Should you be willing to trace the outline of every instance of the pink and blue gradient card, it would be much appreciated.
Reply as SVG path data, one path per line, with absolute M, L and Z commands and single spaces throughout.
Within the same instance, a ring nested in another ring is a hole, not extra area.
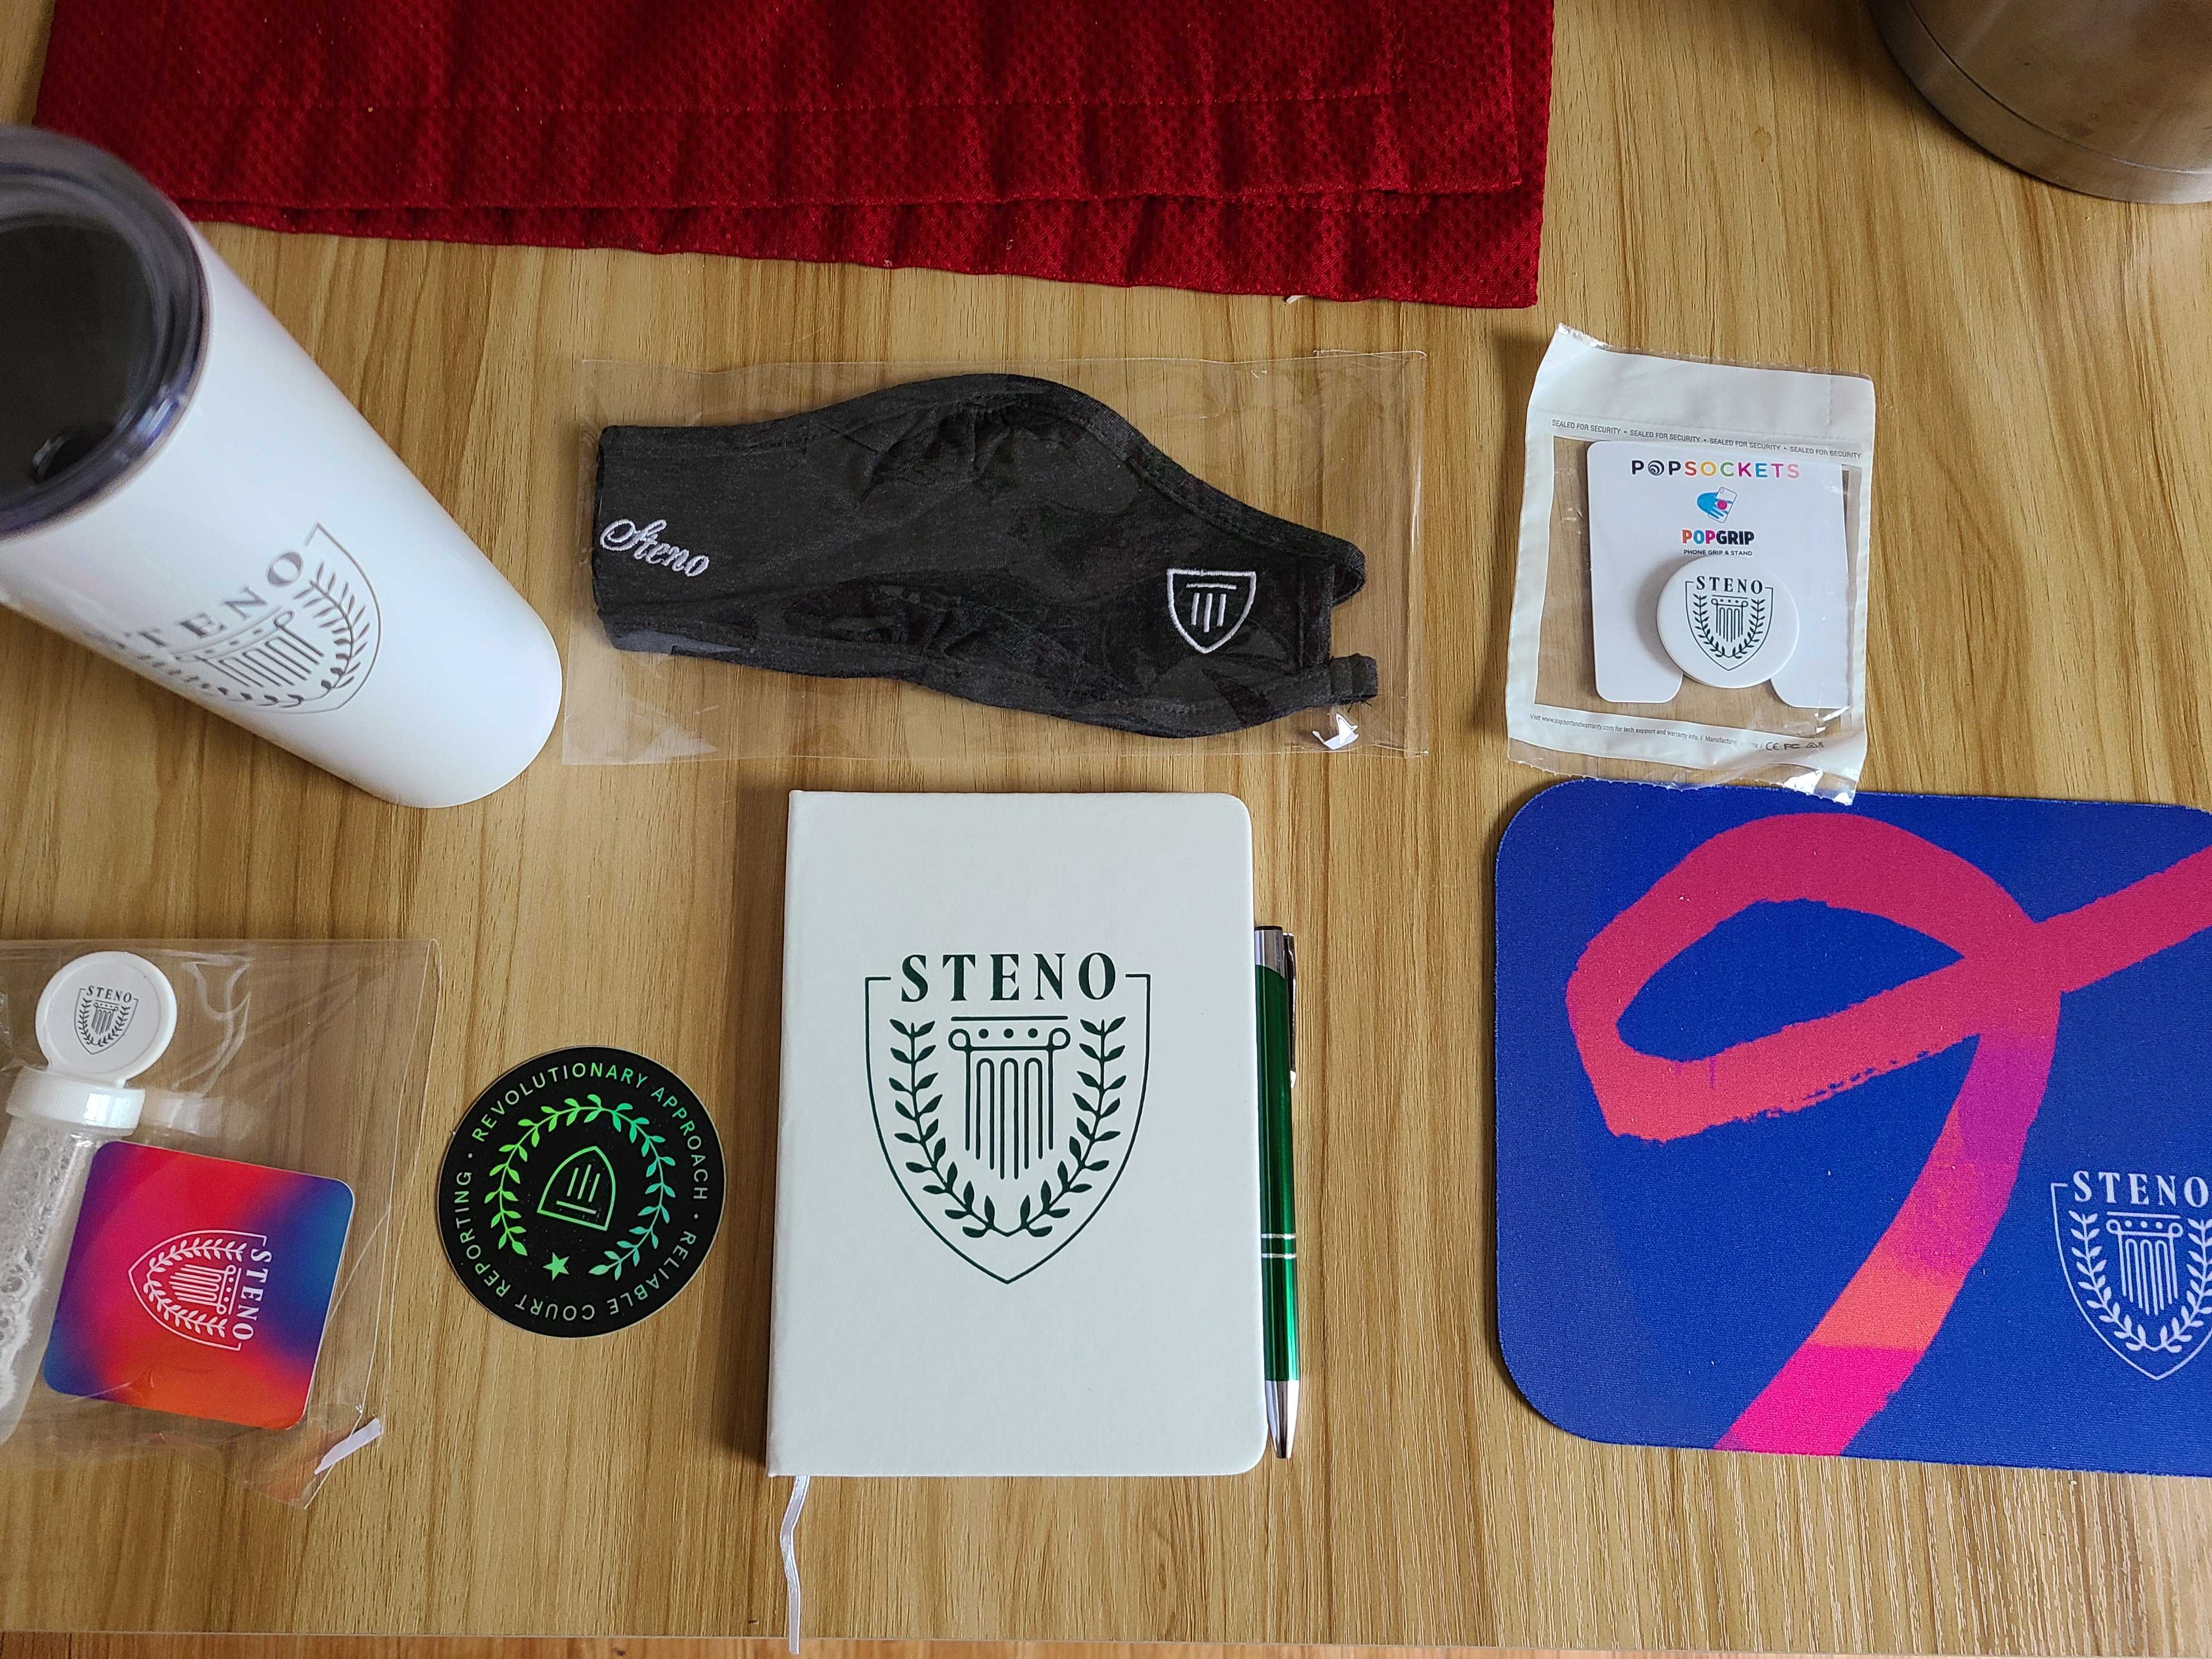
M 1561 1428 L 1605 1442 L 2099 1470 L 2212 1475 L 2212 814 L 2172 806 L 1862 793 L 1845 809 L 1771 790 L 1574 781 L 1542 791 L 1508 825 L 1498 859 L 1496 1091 L 1498 1332 L 1509 1369 L 1530 1403 Z
M 101 1147 L 94 1158 L 43 1370 L 54 1390 L 201 1419 L 281 1431 L 298 1424 L 305 1412 L 355 1202 L 350 1188 L 339 1181 L 118 1140 Z

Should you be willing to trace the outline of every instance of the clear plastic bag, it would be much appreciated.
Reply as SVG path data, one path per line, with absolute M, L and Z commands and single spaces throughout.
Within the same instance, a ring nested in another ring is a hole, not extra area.
M 15 1432 L 0 1445 L 0 1465 L 66 1463 L 173 1446 L 215 1458 L 230 1480 L 291 1504 L 307 1504 L 337 1462 L 380 1433 L 382 1350 L 395 1285 L 398 1196 L 416 1153 L 440 983 L 435 945 L 425 941 L 241 943 L 0 943 L 0 1100 L 7 1099 L 27 1069 L 47 1066 L 33 1021 L 42 989 L 65 966 L 93 951 L 127 951 L 155 966 L 176 994 L 174 1037 L 134 1086 L 145 1090 L 144 1112 L 129 1140 L 345 1182 L 354 1202 L 302 1418 L 289 1430 L 259 1429 L 55 1392 L 42 1379 L 31 1384 Z M 18 1148 L 5 1162 L 19 1174 L 7 1187 L 8 1231 L 20 1235 L 27 1219 L 70 1220 L 94 1146 L 36 1120 L 0 1118 Z M 4 1285 L 9 1295 L 51 1297 L 55 1286 Z M 44 1206 L 44 1218 L 25 1218 L 30 1205 Z
M 562 752 L 568 764 L 632 763 L 693 758 L 791 756 L 905 760 L 1030 753 L 1116 757 L 1182 752 L 1256 754 L 1365 749 L 1413 756 L 1426 750 L 1426 708 L 1419 647 L 1421 623 L 1420 515 L 1425 356 L 1328 352 L 1295 360 L 1238 362 L 1172 359 L 1082 360 L 1023 363 L 828 363 L 767 365 L 701 374 L 649 364 L 588 361 L 580 368 L 578 567 L 568 643 Z M 1146 735 L 974 702 L 890 679 L 814 678 L 696 657 L 616 649 L 593 605 L 591 567 L 599 436 L 608 425 L 703 426 L 753 422 L 817 410 L 890 386 L 984 371 L 1054 380 L 1103 402 L 1196 477 L 1254 508 L 1353 543 L 1366 557 L 1365 586 L 1333 611 L 1331 653 L 1375 659 L 1380 694 L 1367 702 L 1314 708 L 1241 730 L 1188 738 Z
M 1512 758 L 1553 772 L 1686 784 L 1763 781 L 1848 802 L 1865 761 L 1868 552 L 1875 407 L 1872 382 L 1852 375 L 1711 362 L 1630 352 L 1561 326 L 1540 369 L 1528 412 L 1526 471 L 1508 668 L 1507 729 Z M 1681 672 L 1665 654 L 1656 621 L 1668 575 L 1772 547 L 1794 574 L 1826 572 L 1820 604 L 1804 603 L 1805 633 L 1783 670 L 1821 690 L 1811 694 L 1782 678 L 1725 688 Z M 1660 490 L 1648 491 L 1649 479 L 1662 467 L 1669 475 Z M 1622 672 L 1631 657 L 1662 671 Z M 1808 652 L 1820 653 L 1820 672 L 1808 674 Z M 1616 556 L 1601 541 L 1629 544 Z

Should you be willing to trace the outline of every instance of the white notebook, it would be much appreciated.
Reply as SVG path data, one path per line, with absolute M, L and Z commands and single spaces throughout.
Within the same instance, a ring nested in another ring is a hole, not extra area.
M 790 811 L 768 1466 L 775 1474 L 906 1476 L 1223 1474 L 1250 1468 L 1263 1449 L 1250 821 L 1240 800 L 1220 795 L 920 795 L 795 793 Z

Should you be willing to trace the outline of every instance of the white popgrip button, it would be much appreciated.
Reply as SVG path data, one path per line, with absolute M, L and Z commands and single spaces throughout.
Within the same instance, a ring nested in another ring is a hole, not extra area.
M 1798 607 L 1771 560 L 1761 554 L 1716 553 L 1691 559 L 1670 576 L 1661 588 L 1656 618 L 1661 641 L 1675 664 L 1694 681 L 1718 689 L 1741 689 L 1763 683 L 1790 660 L 1798 645 L 1800 625 Z

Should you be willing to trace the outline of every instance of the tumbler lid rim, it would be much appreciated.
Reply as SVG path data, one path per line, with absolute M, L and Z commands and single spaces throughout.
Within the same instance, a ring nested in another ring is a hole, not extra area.
M 0 538 L 39 527 L 88 504 L 122 482 L 176 425 L 197 384 L 206 349 L 208 289 L 194 235 L 180 211 L 134 170 L 97 147 L 60 133 L 0 124 L 0 233 L 42 225 L 75 225 L 106 232 L 122 243 L 136 262 L 151 310 L 151 348 L 134 367 L 129 404 L 113 428 L 86 454 L 44 483 L 0 482 Z

